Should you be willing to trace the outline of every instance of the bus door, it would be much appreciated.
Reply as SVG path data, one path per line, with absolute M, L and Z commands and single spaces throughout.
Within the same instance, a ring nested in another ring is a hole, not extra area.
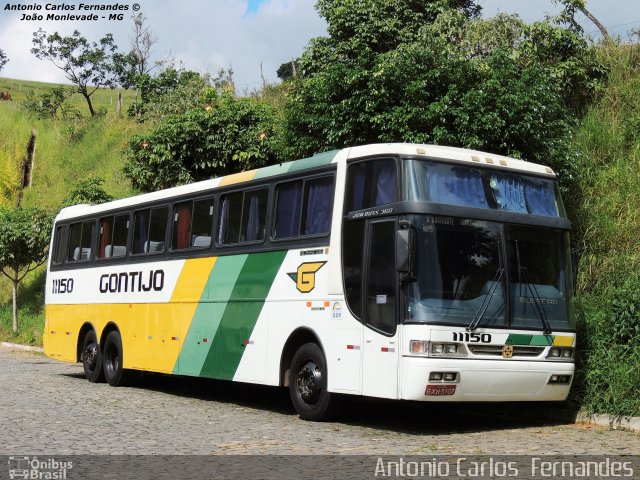
M 365 240 L 365 252 L 363 278 L 363 317 L 365 325 L 363 342 L 362 385 L 363 395 L 397 399 L 398 383 L 399 336 L 397 330 L 397 296 L 398 278 L 395 256 L 396 220 L 392 219 L 367 220 Z

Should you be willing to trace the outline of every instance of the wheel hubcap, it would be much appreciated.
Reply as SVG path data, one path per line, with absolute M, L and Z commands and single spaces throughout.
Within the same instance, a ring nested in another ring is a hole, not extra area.
M 93 343 L 86 347 L 84 354 L 84 360 L 89 369 L 93 370 L 96 366 L 98 353 L 98 349 L 97 344 Z
M 322 377 L 321 371 L 315 363 L 310 361 L 301 368 L 297 375 L 297 389 L 303 401 L 308 404 L 314 404 L 318 399 L 321 393 Z

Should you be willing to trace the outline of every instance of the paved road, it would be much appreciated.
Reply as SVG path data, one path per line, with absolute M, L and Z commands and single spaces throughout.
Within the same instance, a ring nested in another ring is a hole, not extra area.
M 131 387 L 113 388 L 105 384 L 91 384 L 83 378 L 81 365 L 55 362 L 41 355 L 0 349 L 0 455 L 71 454 L 365 454 L 373 455 L 496 454 L 633 454 L 640 455 L 640 435 L 636 433 L 497 417 L 479 407 L 443 406 L 360 400 L 351 402 L 346 406 L 342 421 L 328 423 L 312 423 L 299 420 L 290 405 L 287 391 L 280 389 L 205 380 L 151 375 L 137 379 Z

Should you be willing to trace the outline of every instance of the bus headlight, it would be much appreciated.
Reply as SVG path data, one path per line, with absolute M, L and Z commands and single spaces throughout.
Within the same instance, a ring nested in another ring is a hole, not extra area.
M 572 359 L 574 355 L 574 349 L 565 347 L 551 347 L 546 357 L 552 359 L 565 360 Z
M 463 344 L 455 343 L 431 343 L 429 352 L 431 356 L 450 356 L 459 357 L 467 355 L 466 350 Z

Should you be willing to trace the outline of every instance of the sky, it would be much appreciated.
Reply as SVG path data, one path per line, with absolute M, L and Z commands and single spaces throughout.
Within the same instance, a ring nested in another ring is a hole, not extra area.
M 131 17 L 135 2 L 147 18 L 147 23 L 157 37 L 154 53 L 154 59 L 171 58 L 181 61 L 185 68 L 214 74 L 221 68 L 232 68 L 238 93 L 259 89 L 262 83 L 260 65 L 265 79 L 273 82 L 277 81 L 276 69 L 282 64 L 300 55 L 311 38 L 326 35 L 326 24 L 314 8 L 314 0 L 121 0 L 117 1 L 101 0 L 1 0 L 0 5 L 0 47 L 11 59 L 0 74 L 4 77 L 65 83 L 64 74 L 49 62 L 38 60 L 30 53 L 32 33 L 40 27 L 49 33 L 56 31 L 63 35 L 70 35 L 75 28 L 91 41 L 97 40 L 107 33 L 112 33 L 121 51 L 129 51 L 133 23 Z M 631 29 L 640 27 L 640 0 L 587 0 L 588 9 L 609 29 L 611 34 L 625 38 Z M 80 22 L 46 20 L 47 13 L 65 13 L 45 10 L 47 4 L 79 5 L 79 3 L 128 5 L 129 9 L 121 21 L 104 19 Z M 492 16 L 499 12 L 516 13 L 527 22 L 538 20 L 560 9 L 552 0 L 480 0 L 484 16 Z M 43 15 L 43 20 L 22 20 L 22 14 L 34 14 L 30 11 L 12 11 L 6 7 L 17 5 L 40 5 L 42 9 L 35 13 Z M 597 36 L 599 31 L 582 16 L 581 21 L 587 33 Z

